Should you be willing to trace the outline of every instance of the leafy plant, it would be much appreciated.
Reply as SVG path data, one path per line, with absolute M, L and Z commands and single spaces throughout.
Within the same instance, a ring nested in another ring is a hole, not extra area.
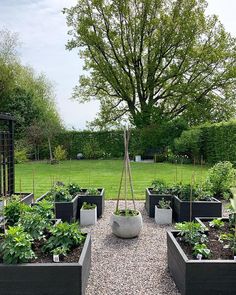
M 100 191 L 96 188 L 88 188 L 85 193 L 86 195 L 90 195 L 95 196 L 100 195 Z
M 140 213 L 138 211 L 130 209 L 126 209 L 128 210 L 117 210 L 113 213 L 116 215 L 123 216 L 136 216 Z
M 55 202 L 70 202 L 73 198 L 73 197 L 65 187 L 61 186 L 55 186 L 52 190 L 51 192 Z
M 161 209 L 169 209 L 170 207 L 171 201 L 168 201 L 163 198 L 159 201 L 159 203 L 158 204 Z
M 52 203 L 44 199 L 41 201 L 40 201 L 32 207 L 32 212 L 38 214 L 43 218 L 41 219 L 50 219 L 48 220 L 55 218 L 55 213 L 54 215 L 53 209 L 54 207 Z
M 90 210 L 96 208 L 97 207 L 96 204 L 92 204 L 85 202 L 82 204 L 82 209 L 86 210 Z
M 202 243 L 204 244 L 196 243 L 193 248 L 193 255 L 197 256 L 199 254 L 204 258 L 209 258 L 211 254 L 210 249 L 207 248 L 206 244 Z
M 67 152 L 66 151 L 63 147 L 64 146 L 58 145 L 54 150 L 54 156 L 55 160 L 59 162 L 62 161 L 66 160 L 67 156 Z
M 74 183 L 70 183 L 67 187 L 68 190 L 70 195 L 74 196 L 81 191 L 81 188 L 78 184 Z
M 36 257 L 31 247 L 32 247 L 32 243 L 33 239 L 32 238 L 28 233 L 24 232 L 24 228 L 22 226 L 18 225 L 19 226 L 12 227 L 10 226 L 6 233 L 4 237 L 4 239 L 0 246 L 0 250 L 2 254 L 3 262 L 7 264 L 25 263 L 28 262 Z
M 39 213 L 25 212 L 21 215 L 21 216 L 18 222 L 18 223 L 24 230 L 26 232 L 31 235 L 33 239 L 39 239 L 43 238 L 44 233 L 45 229 L 49 227 L 50 225 L 49 221 L 46 219 L 42 218 L 42 217 Z
M 153 179 L 152 186 L 152 191 L 159 194 L 170 194 L 170 191 L 171 189 L 167 187 L 166 183 L 162 180 L 156 179 L 154 181 Z
M 19 150 L 15 150 L 14 157 L 16 165 L 17 164 L 24 163 L 28 161 L 27 153 L 27 149 L 23 148 Z
M 190 201 L 191 193 L 192 195 L 192 200 L 194 201 L 197 197 L 197 195 L 196 188 L 193 187 L 189 184 L 185 184 L 184 186 L 184 184 L 180 186 L 179 194 L 178 195 L 181 200 L 186 201 Z
M 235 176 L 235 170 L 233 167 L 232 163 L 226 161 L 224 162 L 220 162 L 216 164 L 210 169 L 209 169 L 207 177 L 206 182 L 209 187 L 209 188 L 214 195 L 223 197 L 225 193 L 229 192 L 230 189 L 234 182 Z
M 85 237 L 81 232 L 78 227 L 78 223 L 72 223 L 70 224 L 66 222 L 64 222 L 56 225 L 49 230 L 51 235 L 50 237 L 45 243 L 42 249 L 42 250 L 46 252 L 50 252 L 54 249 L 60 247 L 71 249 L 82 244 L 84 242 L 85 238 Z
M 219 229 L 223 227 L 224 227 L 224 222 L 219 218 L 215 219 L 213 219 L 210 223 L 209 221 L 209 226 L 214 228 Z
M 20 202 L 19 200 L 14 200 L 13 198 L 4 208 L 4 215 L 7 221 L 7 224 L 10 226 L 12 226 L 16 224 L 19 220 L 20 216 L 23 211 L 29 210 L 30 207 L 25 204 Z
M 205 243 L 203 242 L 207 241 L 207 237 L 204 233 L 204 229 L 201 224 L 193 222 L 185 222 L 181 223 L 177 223 L 175 227 L 176 227 L 176 229 L 180 231 L 178 235 L 180 235 L 186 243 L 193 245 L 194 245 L 197 243 Z
M 52 250 L 51 253 L 55 255 L 59 255 L 66 256 L 69 251 L 69 249 L 63 246 L 62 247 L 58 247 Z

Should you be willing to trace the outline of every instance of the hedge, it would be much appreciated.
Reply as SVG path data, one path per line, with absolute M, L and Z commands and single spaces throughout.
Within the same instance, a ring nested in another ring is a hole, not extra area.
M 192 159 L 197 156 L 197 158 L 203 157 L 204 160 L 209 163 L 216 163 L 220 161 L 229 161 L 235 164 L 236 158 L 236 120 L 231 120 L 231 121 L 212 124 L 207 124 L 197 127 L 195 127 L 187 131 L 184 131 L 180 137 L 180 138 L 175 141 L 175 147 L 177 151 L 183 154 L 184 152 L 189 153 L 190 150 Z M 189 135 L 193 131 L 199 135 L 194 143 L 193 138 Z M 186 142 L 186 138 L 188 138 L 190 142 Z M 195 154 L 198 150 L 197 155 Z M 188 136 L 185 134 L 188 133 Z

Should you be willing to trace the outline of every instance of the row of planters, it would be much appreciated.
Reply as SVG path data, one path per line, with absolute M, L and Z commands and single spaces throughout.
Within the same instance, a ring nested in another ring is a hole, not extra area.
M 66 186 L 60 183 L 61 184 L 56 185 L 48 192 L 36 200 L 36 204 L 42 200 L 46 200 L 53 204 L 54 204 L 55 213 L 56 217 L 64 221 L 70 222 L 74 220 L 80 220 L 80 224 L 83 225 L 96 224 L 97 218 L 101 217 L 104 211 L 105 203 L 105 198 L 104 189 L 96 189 L 92 188 L 86 189 L 82 189 L 76 184 L 70 184 Z
M 4 217 L 1 227 L 0 246 L 0 295 L 33 294 L 69 294 L 73 295 L 84 294 L 90 270 L 91 260 L 91 240 L 90 235 L 82 232 L 76 222 L 71 223 L 65 222 L 55 218 L 54 207 L 52 203 L 46 200 L 42 200 L 31 206 L 21 201 L 20 196 L 13 196 L 2 209 L 1 215 Z
M 198 295 L 200 290 L 201 294 L 235 294 L 236 286 L 235 276 L 236 268 L 236 194 L 231 202 L 229 218 L 210 218 L 204 217 L 200 218 L 196 218 L 195 222 L 185 222 L 176 224 L 176 230 L 167 232 L 167 245 L 168 267 L 173 278 L 182 295 Z
M 173 219 L 178 222 L 193 220 L 197 217 L 222 217 L 222 199 L 229 199 L 232 195 L 230 191 L 231 186 L 234 185 L 235 175 L 235 170 L 230 162 L 220 162 L 210 169 L 204 182 L 200 185 L 191 184 L 185 185 L 181 183 L 170 186 L 167 186 L 162 180 L 154 180 L 151 187 L 146 189 L 146 201 L 145 206 L 149 216 L 158 218 L 158 214 L 165 214 L 159 209 L 167 209 L 169 203 L 169 209 L 172 208 L 173 212 Z M 166 214 L 172 214 L 172 211 L 168 210 Z M 161 224 L 167 223 L 156 221 Z

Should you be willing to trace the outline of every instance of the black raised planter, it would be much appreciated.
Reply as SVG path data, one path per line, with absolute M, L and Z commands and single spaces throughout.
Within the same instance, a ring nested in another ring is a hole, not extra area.
M 32 193 L 14 193 L 14 195 L 20 196 L 20 201 L 24 203 L 29 205 L 33 203 L 34 201 L 34 194 Z
M 236 261 L 230 260 L 190 260 L 183 251 L 176 239 L 178 231 L 167 232 L 167 245 L 168 267 L 177 287 L 180 291 L 182 295 L 197 295 L 201 294 L 214 295 L 225 295 L 236 294 L 236 282 L 235 278 L 236 272 Z
M 64 295 L 66 294 L 71 295 L 84 295 L 90 270 L 91 260 L 91 236 L 88 234 L 85 241 L 82 252 L 78 261 L 78 263 L 31 263 L 15 265 L 10 265 L 0 264 L 0 295 Z
M 192 204 L 192 220 L 197 217 L 221 217 L 222 215 L 222 203 L 218 200 L 214 198 L 213 197 L 211 201 L 193 201 Z M 190 221 L 190 202 L 188 201 L 184 201 L 180 200 L 180 198 L 176 196 L 173 196 L 173 217 L 176 222 Z
M 87 195 L 85 194 L 87 190 L 88 189 L 81 189 L 81 195 L 79 192 L 78 197 L 78 204 L 77 217 L 80 218 L 80 210 L 84 202 L 85 202 L 98 205 L 97 206 L 97 216 L 98 218 L 101 217 L 104 211 L 105 205 L 105 190 L 102 188 L 98 188 L 99 194 L 100 195 Z
M 78 200 L 78 196 L 76 196 L 69 202 L 55 202 L 55 214 L 57 219 L 61 219 L 63 222 L 65 221 L 69 222 L 74 221 L 77 219 L 77 214 Z M 36 201 L 36 203 L 44 199 L 49 193 L 48 191 L 47 193 L 43 195 L 39 198 Z
M 152 193 L 152 188 L 146 188 L 146 199 L 145 206 L 148 213 L 149 217 L 154 217 L 155 215 L 155 206 L 158 205 L 159 201 L 163 199 L 163 198 L 167 201 L 171 201 L 172 203 L 172 195 L 170 194 L 162 194 Z

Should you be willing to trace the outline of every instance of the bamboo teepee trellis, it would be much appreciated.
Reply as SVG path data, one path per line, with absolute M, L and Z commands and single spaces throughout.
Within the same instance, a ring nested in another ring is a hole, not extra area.
M 128 210 L 127 201 L 128 185 L 130 185 L 131 194 L 134 208 L 135 211 L 136 209 L 134 195 L 133 183 L 132 178 L 130 162 L 129 157 L 129 149 L 128 151 L 130 136 L 130 130 L 126 128 L 124 130 L 124 147 L 125 151 L 123 165 L 120 183 L 118 193 L 116 208 L 116 211 L 120 210 L 119 209 L 119 204 L 123 182 L 124 182 L 124 188 L 125 206 L 125 210 Z

